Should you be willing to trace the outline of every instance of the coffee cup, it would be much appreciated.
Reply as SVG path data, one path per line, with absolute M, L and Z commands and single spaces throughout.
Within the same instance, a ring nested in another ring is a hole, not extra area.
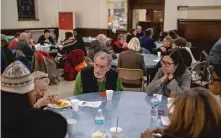
M 112 100 L 113 94 L 113 90 L 106 90 L 107 101 L 108 100 Z
M 122 130 L 123 132 L 122 128 L 118 127 L 113 127 L 111 128 L 110 129 L 110 133 L 111 131 L 112 138 L 121 138 L 122 136 Z
M 77 120 L 73 119 L 67 119 L 67 123 L 68 127 L 67 125 L 68 131 L 69 136 L 70 135 L 74 134 L 74 128 L 77 122 Z
M 78 111 L 79 103 L 80 101 L 77 99 L 72 99 L 71 102 L 72 108 L 74 111 Z

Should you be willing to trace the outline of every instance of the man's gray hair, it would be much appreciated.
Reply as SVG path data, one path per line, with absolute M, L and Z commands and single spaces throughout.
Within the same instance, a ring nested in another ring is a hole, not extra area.
M 105 52 L 100 52 L 96 53 L 94 57 L 94 61 L 98 58 L 102 59 L 102 60 L 106 59 L 107 61 L 107 66 L 110 68 L 112 64 L 112 59 L 113 61 L 112 57 Z

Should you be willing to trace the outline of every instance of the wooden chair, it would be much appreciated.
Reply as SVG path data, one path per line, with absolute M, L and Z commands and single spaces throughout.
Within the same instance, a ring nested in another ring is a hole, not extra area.
M 143 76 L 143 71 L 140 69 L 130 69 L 122 68 L 118 68 L 118 75 L 121 79 L 123 86 L 123 90 L 126 91 L 135 91 L 142 92 L 143 90 L 144 81 Z

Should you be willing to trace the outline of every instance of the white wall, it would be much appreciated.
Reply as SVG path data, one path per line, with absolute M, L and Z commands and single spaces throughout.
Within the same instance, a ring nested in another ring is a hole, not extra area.
M 177 19 L 221 19 L 221 7 L 220 9 L 208 10 L 201 10 L 177 11 L 177 6 L 221 6 L 221 0 L 182 0 L 165 0 L 165 7 L 164 26 L 164 31 L 172 30 L 173 29 L 177 29 Z
M 108 18 L 108 12 L 107 1 L 112 1 L 116 2 L 122 0 L 37 0 L 37 5 L 39 21 L 18 21 L 17 8 L 17 4 L 16 0 L 1 0 L 1 28 L 4 29 L 27 28 L 41 28 L 54 27 L 58 27 L 58 19 L 57 21 L 58 14 L 57 16 L 58 11 L 71 11 L 76 12 L 76 27 L 85 28 L 107 28 Z M 177 11 L 177 6 L 216 6 L 221 5 L 221 0 L 165 0 L 165 10 L 164 29 L 165 31 L 177 28 L 177 19 L 221 19 L 221 10 L 209 10 L 201 11 L 203 10 L 189 11 Z M 124 0 L 122 1 L 128 1 Z
M 39 17 L 39 21 L 18 21 L 17 8 L 17 4 L 16 0 L 2 0 L 1 10 L 2 12 L 2 25 L 2 29 L 28 28 L 39 28 L 54 27 L 58 27 L 58 20 L 57 22 L 58 15 L 58 11 L 69 11 L 76 12 L 76 27 L 85 28 L 107 28 L 108 20 L 108 9 L 107 0 L 37 0 L 37 7 L 38 11 L 37 12 Z M 108 0 L 112 2 L 117 2 L 122 0 Z
M 17 6 L 17 1 L 15 0 L 2 0 L 1 3 L 1 25 L 2 25 L 1 28 L 4 29 L 26 28 L 36 28 L 53 27 L 57 27 L 57 14 L 56 12 L 59 7 L 58 2 L 57 0 L 37 0 L 37 7 L 36 7 L 39 19 L 39 21 L 18 21 Z

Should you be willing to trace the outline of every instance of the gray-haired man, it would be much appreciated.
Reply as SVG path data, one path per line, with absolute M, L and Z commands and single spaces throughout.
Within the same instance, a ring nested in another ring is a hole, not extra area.
M 76 78 L 74 94 L 75 95 L 86 93 L 95 92 L 101 92 L 109 89 L 112 90 L 118 91 L 122 91 L 123 89 L 122 83 L 116 71 L 112 69 L 111 70 L 112 59 L 107 53 L 103 52 L 98 52 L 94 57 L 94 64 L 92 67 L 88 67 L 84 69 L 79 73 L 78 74 Z

